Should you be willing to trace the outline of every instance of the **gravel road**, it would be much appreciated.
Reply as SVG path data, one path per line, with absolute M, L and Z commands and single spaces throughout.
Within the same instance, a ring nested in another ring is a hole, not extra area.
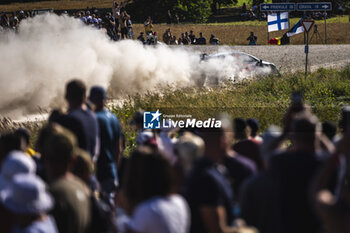
M 273 46 L 260 46 L 195 46 L 187 47 L 187 49 L 203 53 L 215 53 L 223 51 L 239 51 L 251 54 L 263 60 L 274 63 L 281 73 L 297 71 L 298 70 L 305 70 L 305 60 L 304 45 Z M 328 68 L 341 68 L 350 65 L 350 45 L 309 45 L 309 63 L 312 72 L 321 67 Z

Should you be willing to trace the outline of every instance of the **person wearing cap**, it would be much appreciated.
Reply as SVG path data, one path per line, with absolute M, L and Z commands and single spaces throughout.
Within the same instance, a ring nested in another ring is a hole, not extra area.
M 71 170 L 76 160 L 75 148 L 77 148 L 77 141 L 74 135 L 68 130 L 57 124 L 51 123 L 46 126 L 41 130 L 37 141 L 39 150 L 42 156 L 47 174 L 47 178 L 49 183 L 49 189 L 51 194 L 55 200 L 55 204 L 51 213 L 55 219 L 59 232 L 70 233 L 86 233 L 91 225 L 91 202 L 90 200 L 91 194 L 88 187 L 78 178 L 72 174 Z
M 20 173 L 31 174 L 35 174 L 36 170 L 36 165 L 34 161 L 23 152 L 22 151 L 18 151 L 14 150 L 16 151 L 11 151 L 6 157 L 1 167 L 0 174 L 0 191 L 6 188 L 16 174 Z
M 27 175 L 30 174 L 34 174 L 36 170 L 36 166 L 33 160 L 26 155 L 21 151 L 11 151 L 6 157 L 1 167 L 0 176 L 0 195 L 4 190 L 8 189 L 13 179 L 16 174 L 23 174 Z M 4 227 L 1 223 L 1 233 L 8 233 L 12 232 L 12 229 L 14 225 L 14 219 L 15 219 L 11 213 L 8 209 L 4 207 L 2 203 L 0 203 L 0 220 L 7 223 Z
M 46 190 L 45 183 L 40 178 L 33 174 L 17 174 L 13 179 L 13 180 L 6 190 L 1 193 L 1 201 L 5 208 L 9 210 L 14 216 L 15 225 L 12 231 L 14 233 L 33 233 L 37 232 L 54 233 L 58 233 L 54 219 L 48 215 L 48 211 L 53 208 L 53 200 L 50 194 Z
M 120 124 L 118 118 L 111 112 L 105 107 L 107 97 L 106 92 L 104 88 L 100 86 L 93 86 L 90 91 L 89 100 L 94 106 L 94 111 L 96 115 L 99 127 L 99 136 L 101 141 L 100 149 L 98 154 L 97 167 L 97 179 L 99 180 L 101 187 L 103 193 L 107 195 L 108 198 L 113 198 L 114 193 L 118 186 L 118 178 L 117 171 L 118 163 L 121 155 L 122 147 L 121 149 L 122 144 L 121 137 L 122 132 Z

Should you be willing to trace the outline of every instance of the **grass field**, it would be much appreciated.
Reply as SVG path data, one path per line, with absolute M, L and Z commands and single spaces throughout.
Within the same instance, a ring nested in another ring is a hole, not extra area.
M 212 34 L 219 38 L 221 44 L 234 45 L 244 45 L 248 44 L 246 40 L 252 30 L 257 35 L 259 44 L 267 44 L 267 26 L 265 21 L 265 25 L 231 25 L 219 24 L 215 25 L 207 24 L 188 24 L 170 25 L 160 24 L 154 25 L 154 31 L 156 31 L 161 40 L 163 34 L 167 28 L 170 28 L 173 34 L 178 38 L 182 32 L 193 30 L 197 37 L 199 36 L 199 32 L 203 32 L 208 41 L 211 33 Z M 350 23 L 331 23 L 327 25 L 327 35 L 329 44 L 350 44 Z M 304 44 L 304 34 L 300 34 L 295 36 L 291 37 L 291 44 Z M 318 26 L 318 30 L 323 40 L 324 38 L 324 26 L 323 22 L 315 22 Z M 142 24 L 134 24 L 134 33 L 136 37 L 144 28 Z M 285 30 L 281 31 L 270 33 L 270 38 L 281 36 L 287 31 Z M 313 39 L 313 43 L 321 44 L 321 40 Z
M 160 41 L 162 40 L 162 36 L 166 29 L 170 27 L 174 35 L 178 38 L 184 32 L 193 30 L 197 36 L 201 31 L 208 40 L 212 33 L 219 39 L 221 44 L 232 45 L 243 45 L 247 44 L 247 38 L 252 30 L 258 36 L 258 44 L 267 44 L 267 25 L 266 21 L 240 21 L 239 16 L 239 8 L 244 2 L 249 3 L 249 1 L 239 0 L 237 5 L 230 7 L 221 9 L 219 15 L 210 17 L 207 24 L 183 24 L 175 25 L 155 24 L 154 29 L 158 34 Z M 85 9 L 86 7 L 109 8 L 111 7 L 112 0 L 88 0 L 84 1 L 78 0 L 74 1 L 68 0 L 61 0 L 59 1 L 47 1 L 28 3 L 16 3 L 4 5 L 0 5 L 0 11 L 6 11 L 38 9 L 46 8 L 61 9 Z M 329 44 L 350 44 L 350 25 L 348 16 L 338 16 L 327 19 L 327 35 Z M 304 44 L 304 34 L 291 37 L 291 44 Z M 322 39 L 324 40 L 324 20 L 316 21 Z M 134 32 L 135 38 L 144 29 L 142 24 L 134 24 Z M 270 33 L 270 38 L 283 36 L 286 30 L 284 31 L 274 32 Z M 290 18 L 290 27 L 297 23 L 300 18 Z M 313 40 L 313 43 L 322 44 L 322 40 Z
M 135 111 L 142 109 L 155 112 L 158 108 L 162 114 L 182 114 L 191 115 L 195 118 L 204 120 L 213 117 L 218 113 L 224 112 L 233 117 L 237 117 L 248 118 L 253 117 L 259 120 L 261 126 L 261 130 L 265 130 L 270 124 L 281 125 L 282 117 L 290 102 L 290 96 L 294 91 L 298 91 L 302 92 L 305 102 L 309 104 L 321 121 L 329 120 L 335 122 L 339 120 L 341 107 L 350 104 L 350 66 L 342 70 L 336 70 L 320 69 L 313 73 L 309 74 L 307 78 L 301 72 L 277 76 L 266 77 L 253 80 L 248 80 L 238 83 L 227 83 L 217 87 L 203 88 L 192 87 L 174 90 L 170 88 L 164 89 L 157 93 L 149 93 L 142 95 L 138 95 L 128 96 L 122 105 L 109 107 L 119 118 L 123 126 L 127 142 L 127 154 L 134 148 L 136 132 L 134 128 L 128 124 L 132 118 Z M 0 133 L 6 130 L 22 126 L 29 128 L 32 133 L 34 140 L 38 131 L 43 123 L 37 123 L 15 124 L 8 120 L 0 118 Z
M 140 95 L 130 96 L 123 106 L 113 108 L 113 110 L 122 122 L 128 143 L 128 150 L 134 147 L 134 140 L 136 133 L 132 127 L 128 124 L 136 110 L 141 109 L 152 111 L 160 110 L 163 114 L 188 114 L 195 118 L 204 120 L 213 117 L 218 113 L 225 112 L 234 117 L 248 118 L 253 117 L 259 120 L 262 130 L 266 129 L 270 124 L 281 125 L 282 117 L 290 102 L 290 96 L 295 91 L 301 91 L 307 104 L 308 103 L 321 121 L 329 120 L 335 122 L 339 120 L 341 107 L 350 104 L 350 67 L 339 71 L 320 69 L 305 78 L 303 73 L 297 73 L 285 75 L 282 77 L 277 76 L 245 81 L 240 83 L 228 83 L 222 87 L 202 88 L 189 88 L 177 90 L 164 90 L 160 93 L 149 93 L 145 95 Z

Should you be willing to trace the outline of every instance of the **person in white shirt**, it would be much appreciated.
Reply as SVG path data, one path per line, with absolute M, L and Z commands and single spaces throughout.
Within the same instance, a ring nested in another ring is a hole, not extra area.
M 140 147 L 131 154 L 125 176 L 124 190 L 122 191 L 125 196 L 126 200 L 127 211 L 131 216 L 130 220 L 127 224 L 127 232 L 138 233 L 184 233 L 189 232 L 190 220 L 189 208 L 184 198 L 174 192 L 174 180 L 172 168 L 168 159 L 158 152 L 154 151 L 149 147 Z

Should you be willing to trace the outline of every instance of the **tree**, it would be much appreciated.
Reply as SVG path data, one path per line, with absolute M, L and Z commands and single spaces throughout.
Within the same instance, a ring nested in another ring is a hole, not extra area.
M 211 12 L 211 6 L 212 2 L 211 0 L 207 1 L 199 0 L 178 0 L 178 4 L 175 8 L 175 9 L 179 14 L 182 20 L 186 21 L 197 22 L 203 22 L 210 16 Z

